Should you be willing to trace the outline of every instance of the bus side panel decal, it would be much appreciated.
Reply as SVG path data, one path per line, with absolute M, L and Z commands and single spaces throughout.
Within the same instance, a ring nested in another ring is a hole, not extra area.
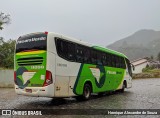
M 74 93 L 77 94 L 76 92 L 76 88 L 79 80 L 80 78 L 81 73 L 83 66 L 83 64 L 81 64 L 77 77 L 73 90 Z
M 103 87 L 105 83 L 106 79 L 106 74 L 104 66 L 97 65 L 87 64 L 81 64 L 78 74 L 74 87 L 73 91 L 75 94 L 79 94 L 78 95 L 83 93 L 83 88 L 82 88 L 85 83 L 85 82 L 89 80 L 92 84 L 93 89 L 94 88 L 93 90 L 98 88 L 99 89 Z
M 85 83 L 85 82 L 89 80 L 92 84 L 93 90 L 93 92 L 100 92 L 112 90 L 117 90 L 122 82 L 124 78 L 125 71 L 124 69 L 108 67 L 99 65 L 85 64 L 81 64 L 76 81 L 74 86 L 73 93 L 77 95 L 81 95 L 83 92 L 83 87 Z

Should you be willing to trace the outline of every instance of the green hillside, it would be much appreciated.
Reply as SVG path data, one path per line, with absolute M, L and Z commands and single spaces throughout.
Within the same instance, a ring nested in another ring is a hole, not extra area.
M 130 60 L 133 60 L 138 58 L 147 57 L 145 56 L 149 57 L 153 56 L 155 59 L 160 51 L 160 31 L 148 30 L 141 30 L 137 32 L 136 32 L 132 35 L 120 40 L 115 42 L 116 43 L 111 44 L 106 47 L 111 49 L 116 50 L 123 53 L 128 56 Z

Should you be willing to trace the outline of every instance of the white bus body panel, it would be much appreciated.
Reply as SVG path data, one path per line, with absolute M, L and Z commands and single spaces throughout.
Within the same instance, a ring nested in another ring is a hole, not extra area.
M 127 86 L 126 88 L 131 88 L 132 86 L 132 77 L 129 75 L 128 70 L 129 69 L 126 69 L 126 73 L 124 77 L 124 80 L 126 80 Z
M 48 43 L 47 53 L 47 70 L 51 71 L 52 72 L 52 76 L 54 76 L 53 83 L 54 97 L 64 97 L 75 96 L 75 94 L 73 92 L 73 88 L 78 74 L 81 63 L 69 62 L 62 58 L 57 55 L 55 41 L 55 37 L 62 38 L 62 36 L 57 34 L 51 33 L 49 33 L 48 38 L 49 39 L 47 43 Z M 52 59 L 53 57 L 53 53 L 54 55 L 54 59 Z M 70 39 L 66 38 L 64 39 L 68 39 L 68 40 Z M 52 61 L 55 60 L 54 62 Z
M 69 62 L 63 59 L 58 56 L 56 56 L 56 75 L 55 79 L 56 77 L 55 82 L 55 97 L 65 97 L 74 96 L 75 94 L 73 92 L 74 85 L 79 71 L 81 63 Z

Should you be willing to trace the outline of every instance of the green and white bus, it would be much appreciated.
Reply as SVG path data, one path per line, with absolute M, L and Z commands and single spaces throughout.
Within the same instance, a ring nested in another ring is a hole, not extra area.
M 131 66 L 130 62 L 125 55 L 116 51 L 105 48 L 98 46 L 94 46 L 85 42 L 59 34 L 50 32 L 40 32 L 29 34 L 19 37 L 16 43 L 14 71 L 15 90 L 17 94 L 22 95 L 31 96 L 54 97 L 66 97 L 77 96 L 77 97 L 85 100 L 89 99 L 92 93 L 101 93 L 109 91 L 114 91 L 119 90 L 124 91 L 125 88 L 130 88 L 132 85 L 132 73 Z

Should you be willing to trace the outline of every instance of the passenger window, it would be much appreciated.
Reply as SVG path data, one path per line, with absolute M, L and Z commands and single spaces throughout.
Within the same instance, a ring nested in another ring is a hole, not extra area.
M 125 69 L 126 67 L 125 62 L 123 56 L 122 58 L 121 56 L 120 61 L 121 65 L 120 63 L 121 68 Z
M 84 63 L 91 63 L 91 60 L 90 55 L 91 57 L 90 53 L 90 49 L 85 47 L 84 50 Z
M 112 67 L 115 67 L 115 60 L 114 55 L 111 55 L 111 59 Z
M 116 68 L 120 68 L 120 61 L 118 56 L 115 56 L 115 60 Z
M 92 64 L 97 64 L 97 56 L 96 51 L 92 50 L 91 53 L 91 60 Z
M 107 54 L 107 60 L 106 58 L 107 62 L 107 66 L 110 66 L 110 68 L 112 64 L 111 63 L 111 55 L 109 54 Z
M 104 52 L 102 55 L 102 62 L 105 67 L 107 64 L 107 56 Z
M 62 39 L 57 38 L 56 40 L 56 44 L 57 50 L 58 55 L 66 59 L 71 61 L 75 61 L 75 44 L 68 42 Z
M 83 48 L 79 45 L 77 45 L 76 50 L 76 61 L 79 62 L 83 62 L 84 60 L 84 52 Z
M 102 62 L 102 53 L 97 51 L 97 64 L 99 65 L 103 65 Z
M 68 59 L 72 61 L 75 61 L 75 44 L 69 42 L 67 43 L 68 51 Z

